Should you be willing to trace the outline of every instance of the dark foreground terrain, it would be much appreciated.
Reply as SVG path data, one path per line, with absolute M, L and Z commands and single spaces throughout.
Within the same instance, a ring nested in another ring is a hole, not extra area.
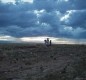
M 0 80 L 86 80 L 86 45 L 53 45 L 49 47 L 44 46 L 46 45 L 40 44 L 33 44 L 35 45 L 27 44 L 0 44 Z

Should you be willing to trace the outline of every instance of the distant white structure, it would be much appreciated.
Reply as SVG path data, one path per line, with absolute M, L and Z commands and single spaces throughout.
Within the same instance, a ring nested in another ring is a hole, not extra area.
M 45 41 L 44 39 L 45 44 L 48 48 L 49 45 L 50 47 L 52 43 L 51 40 L 50 41 L 48 37 Z

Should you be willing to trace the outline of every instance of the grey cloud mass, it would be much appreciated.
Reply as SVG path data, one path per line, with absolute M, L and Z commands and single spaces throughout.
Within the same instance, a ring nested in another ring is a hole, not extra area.
M 63 21 L 65 24 L 72 26 L 76 27 L 75 28 L 81 25 L 84 25 L 86 21 L 86 10 L 69 10 L 71 11 L 67 11 L 69 12 L 65 14 L 69 16 L 69 17 Z M 84 26 L 83 26 L 84 28 L 86 27 Z
M 0 2 L 0 35 L 7 35 L 15 37 L 19 37 L 34 36 L 50 36 L 57 37 L 74 38 L 86 38 L 86 0 L 33 0 L 33 3 L 24 2 L 14 3 L 16 4 L 10 3 L 4 3 Z

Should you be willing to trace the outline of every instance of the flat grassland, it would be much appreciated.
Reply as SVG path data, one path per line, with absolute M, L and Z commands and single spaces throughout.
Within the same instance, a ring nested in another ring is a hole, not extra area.
M 86 80 L 86 45 L 72 45 L 60 44 L 54 45 L 47 47 L 43 44 L 0 44 L 0 80 Z

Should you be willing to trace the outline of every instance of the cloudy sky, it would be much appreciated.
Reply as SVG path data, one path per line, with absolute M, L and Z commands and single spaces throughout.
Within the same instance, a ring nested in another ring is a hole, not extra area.
M 80 40 L 78 41 L 83 40 L 85 41 L 86 37 L 86 0 L 0 0 L 0 40 L 9 40 L 9 38 L 13 40 L 21 39 L 25 39 L 29 37 L 38 37 L 38 36 L 42 37 L 46 36 L 63 39 Z

